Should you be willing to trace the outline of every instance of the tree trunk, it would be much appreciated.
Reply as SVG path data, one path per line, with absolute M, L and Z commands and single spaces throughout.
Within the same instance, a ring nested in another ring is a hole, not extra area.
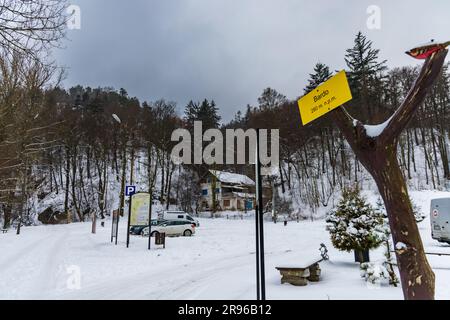
M 69 200 L 70 176 L 70 151 L 68 147 L 66 149 L 66 160 L 65 179 L 65 191 L 64 210 L 66 215 L 67 213 L 68 221 L 70 220 L 69 217 L 70 213 L 69 212 Z
M 399 267 L 402 286 L 405 297 L 418 300 L 429 299 L 434 296 L 434 286 L 435 276 L 427 260 L 416 221 L 413 212 L 412 207 L 403 176 L 398 164 L 395 145 L 390 145 L 385 150 L 385 154 L 378 157 L 378 161 L 374 162 L 369 169 L 377 185 L 384 202 L 388 216 L 394 242 L 394 246 L 397 246 L 396 254 Z M 404 243 L 406 248 L 402 248 Z

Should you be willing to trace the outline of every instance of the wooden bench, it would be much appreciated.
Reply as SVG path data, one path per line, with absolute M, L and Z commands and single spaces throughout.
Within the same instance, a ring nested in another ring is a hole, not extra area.
M 1 230 L 3 234 L 7 233 L 8 231 L 8 229 L 3 229 Z
M 320 249 L 321 253 L 321 257 L 316 258 L 304 264 L 304 266 L 292 266 L 278 267 L 276 268 L 280 273 L 282 277 L 281 280 L 281 284 L 288 283 L 295 286 L 307 286 L 309 282 L 319 282 L 321 275 L 320 262 L 328 260 L 328 251 L 325 245 L 322 244 Z

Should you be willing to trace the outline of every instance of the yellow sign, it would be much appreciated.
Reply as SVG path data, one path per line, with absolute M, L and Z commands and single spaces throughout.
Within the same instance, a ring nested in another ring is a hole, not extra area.
M 349 101 L 352 100 L 352 96 L 345 71 L 342 71 L 318 87 L 308 94 L 302 97 L 298 102 L 303 125 L 305 125 L 317 119 L 340 106 Z
M 130 225 L 133 226 L 139 226 L 148 225 L 150 196 L 150 194 L 146 193 L 138 193 L 132 196 L 131 214 Z

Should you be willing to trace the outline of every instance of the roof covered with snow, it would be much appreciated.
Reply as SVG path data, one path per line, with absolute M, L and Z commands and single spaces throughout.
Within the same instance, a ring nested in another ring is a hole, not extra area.
M 233 192 L 234 195 L 240 198 L 256 198 L 256 194 L 246 193 L 237 192 Z
M 255 182 L 247 176 L 239 174 L 220 171 L 212 170 L 210 170 L 211 175 L 212 174 L 222 183 L 236 184 L 243 185 L 255 185 Z

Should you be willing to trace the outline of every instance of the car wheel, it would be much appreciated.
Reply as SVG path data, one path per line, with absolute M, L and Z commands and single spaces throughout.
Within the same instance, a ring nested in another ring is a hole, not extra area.
M 185 230 L 184 235 L 186 237 L 191 237 L 192 235 L 192 231 L 190 230 Z
M 145 236 L 146 236 L 144 229 L 143 229 L 140 234 L 140 235 L 144 237 Z

